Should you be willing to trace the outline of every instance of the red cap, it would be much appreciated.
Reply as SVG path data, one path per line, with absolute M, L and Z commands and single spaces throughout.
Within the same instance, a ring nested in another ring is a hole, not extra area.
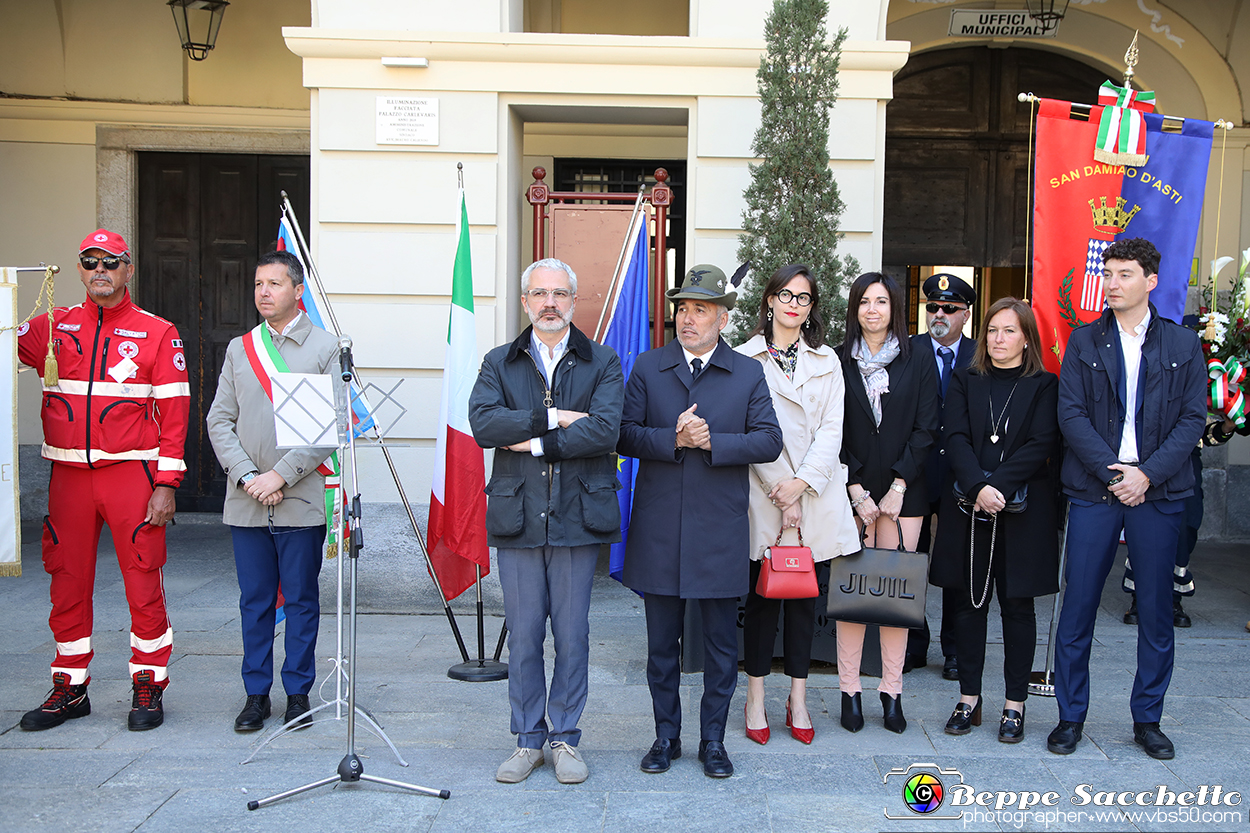
M 110 254 L 118 256 L 129 256 L 129 248 L 124 239 L 119 234 L 103 229 L 99 229 L 86 236 L 80 246 L 80 253 L 92 248 L 98 248 Z

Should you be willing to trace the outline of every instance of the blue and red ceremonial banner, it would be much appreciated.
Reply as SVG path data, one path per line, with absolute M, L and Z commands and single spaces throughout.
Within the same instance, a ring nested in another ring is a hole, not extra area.
M 1179 322 L 1183 313 L 1203 203 L 1214 126 L 1211 122 L 1145 113 L 1147 163 L 1141 167 L 1108 164 L 1094 160 L 1101 107 L 1094 106 L 1088 114 L 1065 101 L 1042 99 L 1038 111 L 1036 155 L 1032 300 L 1044 349 L 1047 369 L 1057 374 L 1070 331 L 1097 318 L 1103 307 L 1101 253 L 1113 240 L 1138 237 L 1150 240 L 1162 254 L 1157 287 L 1150 296 L 1160 315 Z

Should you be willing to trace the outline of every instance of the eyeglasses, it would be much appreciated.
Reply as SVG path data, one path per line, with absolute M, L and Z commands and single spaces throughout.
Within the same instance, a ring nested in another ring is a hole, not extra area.
M 951 304 L 940 304 L 931 302 L 926 304 L 927 313 L 934 314 L 940 310 L 948 315 L 952 315 L 957 312 L 966 311 L 968 307 L 961 307 Z
M 109 271 L 117 270 L 124 263 L 129 265 L 130 261 L 116 256 L 106 256 L 102 258 L 91 256 L 81 256 L 80 263 L 85 270 L 94 271 L 101 262 L 105 269 Z
M 812 294 L 803 292 L 796 295 L 787 289 L 781 289 L 775 296 L 782 304 L 789 303 L 793 300 L 800 306 L 804 307 L 809 306 L 812 302 Z
M 572 293 L 566 289 L 558 289 L 550 290 L 535 288 L 526 292 L 527 297 L 532 301 L 537 302 L 543 302 L 550 296 L 556 301 L 562 303 L 567 301 L 572 297 Z

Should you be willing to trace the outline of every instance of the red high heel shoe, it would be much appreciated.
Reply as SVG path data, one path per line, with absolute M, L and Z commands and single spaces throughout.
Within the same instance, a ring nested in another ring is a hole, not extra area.
M 747 738 L 761 745 L 766 745 L 770 738 L 770 729 L 767 723 L 767 717 L 765 713 L 765 719 L 766 725 L 761 729 L 753 729 L 747 726 L 745 731 Z M 744 721 L 746 717 L 746 707 L 744 704 Z
M 793 738 L 805 744 L 809 745 L 813 742 L 814 736 L 814 727 L 808 728 L 800 728 L 792 725 L 791 718 L 791 712 L 789 700 L 787 698 L 786 709 L 786 726 L 788 727 Z

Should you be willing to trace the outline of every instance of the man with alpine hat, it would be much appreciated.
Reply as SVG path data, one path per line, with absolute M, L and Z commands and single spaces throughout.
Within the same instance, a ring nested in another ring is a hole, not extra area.
M 175 513 L 174 494 L 186 469 L 183 459 L 189 409 L 189 390 L 182 342 L 174 325 L 134 305 L 127 287 L 135 272 L 130 250 L 121 235 L 101 228 L 82 240 L 77 270 L 88 295 L 82 304 L 34 318 L 17 329 L 20 362 L 44 370 L 41 413 L 44 438 L 41 455 L 52 462 L 48 504 L 42 535 L 43 564 L 50 576 L 51 626 L 57 649 L 51 668 L 53 687 L 44 703 L 21 718 L 24 730 L 45 730 L 90 713 L 88 666 L 92 658 L 93 598 L 97 550 L 102 525 L 109 525 L 131 612 L 129 669 L 134 685 L 128 727 L 132 730 L 153 729 L 163 722 L 162 700 L 173 637 L 164 602 L 162 567 L 166 560 L 165 527 Z
M 927 278 L 921 287 L 926 297 L 926 333 L 912 336 L 912 347 L 921 355 L 931 355 L 936 365 L 940 396 L 943 403 L 953 372 L 970 364 L 975 354 L 976 341 L 963 335 L 964 327 L 971 317 L 971 307 L 976 303 L 976 291 L 967 282 L 953 274 L 937 273 Z M 930 552 L 932 520 L 937 514 L 941 495 L 949 469 L 945 459 L 941 435 L 930 453 L 925 468 L 930 505 L 929 515 L 922 527 L 917 551 Z M 942 619 L 940 643 L 944 659 L 942 676 L 950 681 L 958 679 L 953 621 L 959 591 L 944 589 L 942 595 Z M 923 627 L 909 630 L 904 672 L 926 666 L 930 634 L 927 620 Z
M 648 642 L 647 677 L 653 703 L 657 739 L 640 764 L 645 773 L 664 773 L 681 753 L 680 646 L 687 600 L 698 600 L 703 630 L 704 684 L 701 709 L 699 759 L 709 777 L 729 777 L 734 771 L 723 743 L 727 713 L 737 680 L 737 599 L 747 593 L 749 582 L 749 464 L 774 461 L 782 452 L 782 435 L 760 363 L 734 351 L 719 336 L 737 299 L 721 268 L 699 264 L 688 271 L 682 286 L 666 293 L 675 304 L 676 340 L 639 356 L 627 382 L 618 453 L 640 459 L 633 501 L 633 522 L 626 549 L 623 582 L 644 595 Z

